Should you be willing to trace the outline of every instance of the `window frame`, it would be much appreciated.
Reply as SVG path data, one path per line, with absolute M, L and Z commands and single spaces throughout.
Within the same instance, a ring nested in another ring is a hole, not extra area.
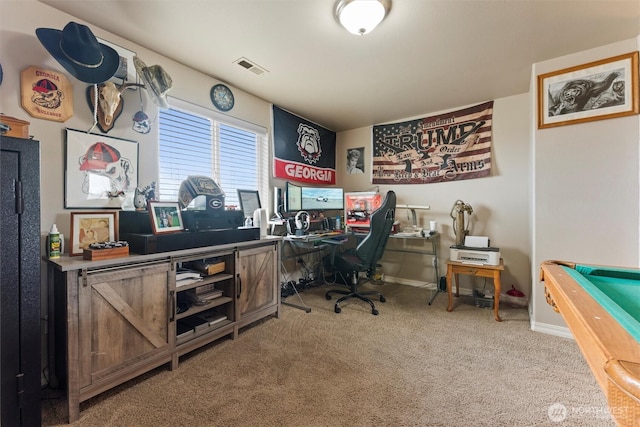
M 169 97 L 171 109 L 178 110 L 209 120 L 211 124 L 211 149 L 212 161 L 211 168 L 212 174 L 211 178 L 219 185 L 221 177 L 220 168 L 220 159 L 221 153 L 220 144 L 219 125 L 222 124 L 255 134 L 256 140 L 256 188 L 249 188 L 249 190 L 257 190 L 260 195 L 260 201 L 263 206 L 268 206 L 269 194 L 269 147 L 270 135 L 265 127 L 234 117 L 220 113 L 214 110 L 173 97 Z M 158 169 L 158 189 L 160 201 L 172 201 L 162 197 L 160 182 L 161 167 L 160 162 L 160 131 L 158 127 L 158 154 L 157 159 Z M 225 194 L 225 204 L 229 205 L 228 196 L 237 197 L 237 189 L 226 189 L 221 187 Z

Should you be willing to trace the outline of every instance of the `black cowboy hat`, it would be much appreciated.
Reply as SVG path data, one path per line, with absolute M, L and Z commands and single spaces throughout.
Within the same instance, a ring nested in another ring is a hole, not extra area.
M 70 73 L 79 80 L 88 83 L 101 83 L 108 80 L 116 73 L 120 63 L 120 56 L 114 49 L 98 42 L 95 36 L 87 26 L 73 22 L 69 22 L 62 31 L 48 28 L 36 28 L 36 34 L 39 40 L 52 56 Z

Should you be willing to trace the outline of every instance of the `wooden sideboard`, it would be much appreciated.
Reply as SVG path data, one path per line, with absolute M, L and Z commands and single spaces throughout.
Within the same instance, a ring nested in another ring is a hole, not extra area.
M 49 364 L 54 383 L 66 387 L 68 418 L 70 423 L 80 418 L 79 403 L 161 365 L 168 364 L 172 370 L 177 368 L 180 356 L 225 336 L 235 339 L 242 327 L 270 315 L 280 316 L 279 258 L 281 238 L 269 237 L 264 239 L 147 255 L 137 255 L 98 261 L 87 261 L 77 257 L 64 256 L 48 261 L 49 315 L 50 330 L 55 331 L 49 352 Z M 176 271 L 184 262 L 214 259 L 224 261 L 224 270 L 205 278 L 201 283 L 176 287 Z M 201 285 L 207 285 L 222 290 L 222 295 L 206 305 L 192 306 L 185 312 L 177 313 L 180 294 Z M 191 320 L 206 310 L 227 316 L 221 323 L 199 325 L 192 333 L 178 335 L 177 323 Z

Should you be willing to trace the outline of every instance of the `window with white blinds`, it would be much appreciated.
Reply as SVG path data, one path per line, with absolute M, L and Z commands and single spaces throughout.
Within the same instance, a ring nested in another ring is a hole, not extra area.
M 159 180 L 158 185 L 159 201 L 177 201 L 180 184 L 188 175 L 201 175 L 211 177 L 221 187 L 225 194 L 225 205 L 239 205 L 236 189 L 258 190 L 263 208 L 268 206 L 268 140 L 266 130 L 259 126 L 218 114 L 214 111 L 173 99 L 169 110 L 160 110 L 158 122 L 159 130 Z

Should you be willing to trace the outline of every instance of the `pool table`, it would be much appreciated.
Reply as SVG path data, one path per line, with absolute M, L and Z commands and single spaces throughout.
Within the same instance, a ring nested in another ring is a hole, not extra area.
M 640 269 L 578 264 L 564 261 L 546 261 L 541 264 L 540 278 L 544 285 L 547 302 L 562 315 L 596 379 L 606 396 L 612 417 L 621 426 L 640 426 Z

